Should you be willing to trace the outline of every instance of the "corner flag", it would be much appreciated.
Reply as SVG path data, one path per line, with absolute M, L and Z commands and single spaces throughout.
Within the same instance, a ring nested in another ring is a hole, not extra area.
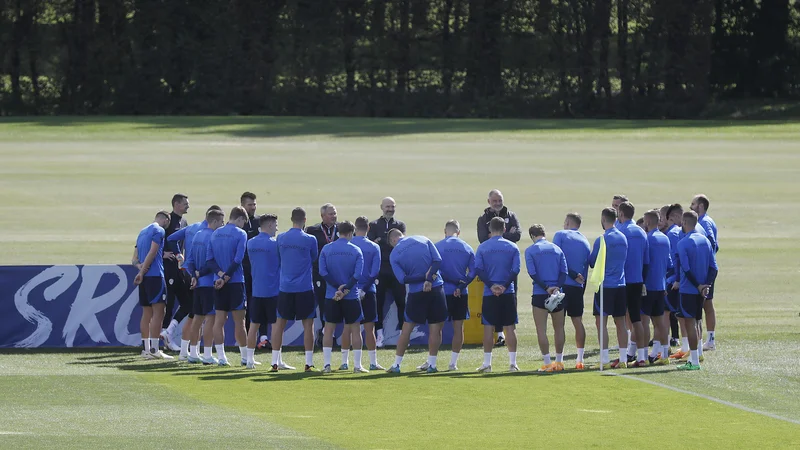
M 598 292 L 600 289 L 604 280 L 606 259 L 606 246 L 605 241 L 603 236 L 600 237 L 600 245 L 598 255 L 590 279 L 591 284 L 596 284 L 595 292 Z

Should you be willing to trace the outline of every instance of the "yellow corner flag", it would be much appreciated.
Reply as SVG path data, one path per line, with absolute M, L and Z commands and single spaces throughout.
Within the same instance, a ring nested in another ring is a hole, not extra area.
M 605 274 L 606 254 L 606 246 L 605 241 L 603 236 L 600 236 L 600 246 L 596 262 L 590 278 L 590 282 L 596 285 L 595 292 L 598 292 L 603 283 Z

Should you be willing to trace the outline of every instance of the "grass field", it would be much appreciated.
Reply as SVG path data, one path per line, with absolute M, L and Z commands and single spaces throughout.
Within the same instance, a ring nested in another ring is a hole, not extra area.
M 520 301 L 520 373 L 471 374 L 481 361 L 481 350 L 472 347 L 462 354 L 459 373 L 335 375 L 279 374 L 140 361 L 132 351 L 7 351 L 0 354 L 0 448 L 262 447 L 311 448 L 639 447 L 793 447 L 800 438 L 800 298 L 796 284 L 800 236 L 800 124 L 756 122 L 493 121 L 254 118 L 82 118 L 4 119 L 0 122 L 0 190 L 6 215 L 0 240 L 0 264 L 126 263 L 136 234 L 176 191 L 188 193 L 192 206 L 187 219 L 192 223 L 213 202 L 230 208 L 245 189 L 258 193 L 259 212 L 277 212 L 284 230 L 290 209 L 299 204 L 311 212 L 328 200 L 337 205 L 340 219 L 378 216 L 380 198 L 389 194 L 398 201 L 397 217 L 406 222 L 410 233 L 439 238 L 446 219 L 460 219 L 466 241 L 477 244 L 474 228 L 489 189 L 499 187 L 525 226 L 543 222 L 550 235 L 561 227 L 565 212 L 578 211 L 584 215 L 583 232 L 592 240 L 600 233 L 599 212 L 617 192 L 627 194 L 640 211 L 677 201 L 687 205 L 699 191 L 711 197 L 711 213 L 720 228 L 720 276 L 717 283 L 718 351 L 708 353 L 701 372 L 679 373 L 673 367 L 623 371 L 608 375 L 569 372 L 546 377 L 533 372 L 541 363 L 528 301 Z M 414 348 L 402 366 L 406 372 L 424 361 L 425 352 Z M 590 363 L 598 361 L 596 339 L 587 342 Z M 574 341 L 567 329 L 568 368 L 574 357 Z M 302 353 L 289 352 L 286 362 L 301 365 Z M 495 351 L 496 366 L 505 366 L 506 350 Z M 389 364 L 393 349 L 379 352 L 381 363 Z M 523 282 L 520 299 L 530 298 L 530 283 Z M 594 329 L 586 315 L 587 332 Z

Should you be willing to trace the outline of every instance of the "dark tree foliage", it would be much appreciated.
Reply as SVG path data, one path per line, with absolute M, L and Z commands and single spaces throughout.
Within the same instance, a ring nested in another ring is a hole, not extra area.
M 163 0 L 0 0 L 0 115 L 53 114 L 223 114 L 472 117 L 695 117 L 717 99 L 792 98 L 800 97 L 800 2 L 789 0 Z

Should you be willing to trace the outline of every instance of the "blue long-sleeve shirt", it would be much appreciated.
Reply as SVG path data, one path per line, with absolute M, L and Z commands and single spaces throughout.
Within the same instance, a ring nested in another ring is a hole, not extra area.
M 151 248 L 151 243 L 157 243 L 159 247 L 157 254 L 144 276 L 157 276 L 164 277 L 163 253 L 165 230 L 156 223 L 153 223 L 143 228 L 138 235 L 136 243 L 137 252 L 137 256 L 140 263 L 144 263 L 145 259 Z
M 521 267 L 521 257 L 519 249 L 516 244 L 499 236 L 494 236 L 480 244 L 476 252 L 475 271 L 477 276 L 485 282 L 484 297 L 493 295 L 491 291 L 492 285 L 498 284 L 506 287 L 505 293 L 515 293 L 515 287 L 513 281 L 520 271 Z
M 647 236 L 643 229 L 630 220 L 622 223 L 619 230 L 624 234 L 627 240 L 627 255 L 625 263 L 625 278 L 626 284 L 643 283 L 644 266 L 649 265 L 649 256 Z
M 606 247 L 606 254 L 605 271 L 603 283 L 603 287 L 611 288 L 622 287 L 626 284 L 625 262 L 627 257 L 627 237 L 614 226 L 605 231 L 604 235 L 596 239 L 594 243 L 592 252 L 589 259 L 590 266 L 594 268 L 596 264 L 600 246 L 600 239 L 605 239 Z
M 381 259 L 380 246 L 369 240 L 364 236 L 354 236 L 350 242 L 361 250 L 364 260 L 362 275 L 358 278 L 357 288 L 365 292 L 369 292 L 376 293 L 376 288 L 375 281 L 380 272 L 381 264 Z
M 358 294 L 356 284 L 363 271 L 364 263 L 363 255 L 360 249 L 345 239 L 339 239 L 324 246 L 319 256 L 319 273 L 326 282 L 326 298 L 333 298 L 339 287 L 344 284 L 349 291 L 342 299 L 349 300 L 357 300 Z
M 568 271 L 566 258 L 563 252 L 559 247 L 543 238 L 541 238 L 526 249 L 525 253 L 526 267 L 529 275 L 533 281 L 533 295 L 542 295 L 547 294 L 546 288 L 551 287 L 563 287 L 567 277 Z
M 646 291 L 665 291 L 667 288 L 666 284 L 667 274 L 670 269 L 673 269 L 672 254 L 669 238 L 663 233 L 656 229 L 648 233 L 648 242 L 650 258 L 650 263 L 645 283 Z
M 315 237 L 306 233 L 302 229 L 292 228 L 277 237 L 280 265 L 280 291 L 290 293 L 304 292 L 313 290 L 313 263 L 317 260 L 318 252 L 317 241 Z
M 207 254 L 207 261 L 213 260 L 215 265 L 226 274 L 230 278 L 228 283 L 244 283 L 244 274 L 242 266 L 242 262 L 245 254 L 247 237 L 245 231 L 234 224 L 229 223 L 214 231 L 210 239 L 210 245 Z
M 713 283 L 718 269 L 715 256 L 709 240 L 704 236 L 693 231 L 687 234 L 678 244 L 678 251 L 681 271 L 680 290 L 680 294 L 699 294 L 700 292 L 693 282 L 697 282 L 697 285 L 709 284 Z
M 568 272 L 568 276 L 565 282 L 566 285 L 579 287 L 584 286 L 573 279 L 580 274 L 584 279 L 588 279 L 589 257 L 591 250 L 588 240 L 584 235 L 575 229 L 568 230 L 560 230 L 555 233 L 553 237 L 553 244 L 557 245 L 563 252 L 567 262 Z
M 249 257 L 252 280 L 252 295 L 255 297 L 275 297 L 279 295 L 280 281 L 280 259 L 278 255 L 278 246 L 276 238 L 264 232 L 261 232 L 247 242 L 246 246 Z
M 698 218 L 698 224 L 705 230 L 707 237 L 711 243 L 713 251 L 717 253 L 719 249 L 718 232 L 716 224 L 712 218 L 706 214 L 704 214 Z
M 679 262 L 677 250 L 678 248 L 678 243 L 681 237 L 681 228 L 677 225 L 672 225 L 665 233 L 669 241 L 673 266 L 672 270 L 668 270 L 666 277 L 667 290 L 671 290 L 671 286 L 675 281 L 679 281 Z
M 434 244 L 427 238 L 423 236 L 406 236 L 399 241 L 390 254 L 390 262 L 394 275 L 400 283 L 409 284 L 408 293 L 416 293 L 422 291 L 427 273 L 431 272 L 428 277 L 429 281 L 435 274 L 432 284 L 433 288 L 444 284 L 439 270 L 431 270 L 441 263 L 442 259 Z
M 436 243 L 435 245 L 442 258 L 440 270 L 444 283 L 444 291 L 446 295 L 452 295 L 456 289 L 461 289 L 461 295 L 468 295 L 467 285 L 475 278 L 475 252 L 465 241 L 455 236 L 450 236 Z
M 201 276 L 197 278 L 197 287 L 212 287 L 215 279 L 215 274 L 218 270 L 208 267 L 208 249 L 210 245 L 210 240 L 214 230 L 206 227 L 197 232 L 194 236 L 191 251 L 187 256 L 184 263 L 184 267 L 192 277 L 196 276 L 196 272 L 200 272 Z
M 194 223 L 178 230 L 167 237 L 167 242 L 174 242 L 183 241 L 183 247 L 184 255 L 187 259 L 192 252 L 193 238 L 200 230 L 208 228 L 208 224 L 206 220 L 203 221 Z

